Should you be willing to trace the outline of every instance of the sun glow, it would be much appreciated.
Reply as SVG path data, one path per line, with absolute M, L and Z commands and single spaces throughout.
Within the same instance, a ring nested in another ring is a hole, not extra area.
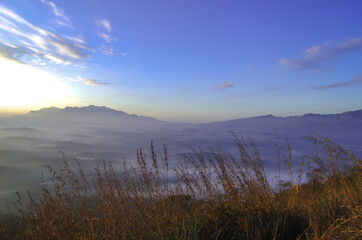
M 15 109 L 27 107 L 33 107 L 47 105 L 56 105 L 62 102 L 67 97 L 67 86 L 56 76 L 32 66 L 20 63 L 0 57 L 0 109 Z

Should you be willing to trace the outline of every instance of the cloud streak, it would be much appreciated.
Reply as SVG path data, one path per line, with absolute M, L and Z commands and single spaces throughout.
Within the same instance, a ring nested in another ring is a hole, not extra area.
M 287 85 L 275 86 L 269 86 L 264 88 L 265 91 L 276 91 L 284 89 L 289 87 L 291 85 L 289 84 L 285 84 Z
M 34 62 L 39 62 L 39 59 L 51 63 L 67 65 L 73 63 L 79 63 L 85 60 L 90 60 L 91 56 L 87 53 L 94 50 L 87 47 L 86 42 L 81 37 L 67 36 L 57 34 L 34 25 L 24 19 L 16 13 L 0 4 L 0 39 L 2 43 L 0 46 L 0 53 L 3 57 L 23 63 L 33 65 Z
M 362 84 L 362 74 L 358 75 L 353 79 L 346 81 L 332 84 L 324 85 L 311 86 L 303 89 L 301 89 L 301 91 L 314 90 L 323 90 L 327 89 L 343 87 L 353 85 L 357 85 Z
M 110 45 L 111 43 L 116 41 L 116 39 L 111 35 L 112 29 L 110 21 L 107 19 L 99 19 L 95 21 L 95 23 L 98 28 L 98 36 L 106 42 L 106 44 L 102 44 L 100 48 L 99 49 L 102 54 L 106 56 L 112 56 L 116 54 L 123 55 L 121 56 L 126 56 L 127 54 L 116 49 L 112 46 Z
M 225 89 L 230 88 L 234 86 L 234 83 L 232 81 L 228 81 L 224 83 L 216 86 L 213 88 L 218 89 Z
M 109 45 L 102 45 L 99 49 L 103 54 L 107 56 L 111 56 L 114 55 L 116 50 L 111 46 Z
M 41 2 L 50 7 L 53 13 L 57 18 L 56 23 L 59 25 L 67 27 L 74 28 L 73 24 L 71 23 L 70 18 L 69 16 L 65 15 L 64 10 L 56 6 L 53 2 L 45 0 L 41 0 Z
M 98 31 L 98 36 L 108 43 L 112 43 L 110 42 L 115 41 L 115 37 L 114 39 L 110 34 L 112 30 L 110 22 L 108 19 L 98 19 L 100 20 L 96 20 L 96 24 L 100 29 L 99 33 Z
M 112 36 L 111 38 L 111 35 L 106 33 L 101 32 L 97 34 L 99 35 L 98 36 L 108 43 L 110 43 L 114 40 Z
M 103 45 L 98 49 L 102 52 L 101 53 L 107 56 L 112 56 L 118 54 L 118 55 L 127 56 L 127 53 L 121 52 L 119 50 L 115 49 L 110 45 Z
M 92 79 L 89 79 L 83 78 L 79 76 L 80 77 L 78 77 L 73 81 L 78 82 L 80 82 L 86 85 L 92 86 L 96 86 L 109 85 L 109 83 L 96 80 Z
M 108 19 L 99 19 L 101 20 L 96 20 L 96 24 L 101 27 L 108 31 L 109 32 L 113 31 L 112 30 L 110 22 Z
M 332 41 L 325 42 L 321 44 L 307 49 L 303 52 L 303 56 L 298 59 L 287 59 L 283 58 L 278 61 L 279 64 L 289 69 L 300 70 L 308 70 L 321 71 L 332 70 L 333 66 L 330 62 L 335 59 L 342 57 L 344 54 L 362 49 L 362 38 L 353 38 L 341 43 L 337 43 Z

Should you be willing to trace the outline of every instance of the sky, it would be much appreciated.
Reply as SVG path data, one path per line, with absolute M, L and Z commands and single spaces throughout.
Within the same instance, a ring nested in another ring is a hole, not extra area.
M 358 0 L 249 0 L 86 0 L 0 0 L 0 116 L 24 113 L 46 107 L 84 106 L 91 105 L 105 106 L 139 115 L 150 116 L 163 120 L 179 122 L 207 122 L 270 114 L 278 116 L 300 115 L 306 113 L 334 113 L 362 109 L 362 1 Z

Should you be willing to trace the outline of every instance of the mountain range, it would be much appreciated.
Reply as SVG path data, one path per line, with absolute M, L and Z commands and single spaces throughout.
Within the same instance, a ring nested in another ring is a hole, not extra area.
M 70 107 L 60 108 L 54 107 L 44 108 L 35 111 L 31 111 L 27 114 L 14 116 L 7 119 L 8 120 L 16 122 L 35 122 L 45 124 L 49 123 L 58 124 L 91 124 L 114 125 L 116 126 L 120 124 L 125 125 L 150 125 L 159 124 L 163 122 L 151 117 L 140 116 L 133 114 L 128 114 L 122 111 L 115 110 L 104 106 L 97 106 L 91 105 L 86 107 Z
M 87 117 L 85 116 L 97 117 L 101 116 L 106 117 L 110 116 L 123 118 L 127 117 L 130 118 L 143 118 L 151 120 L 157 120 L 157 119 L 150 117 L 139 116 L 134 114 L 128 114 L 122 111 L 116 110 L 103 106 L 90 105 L 85 107 L 65 107 L 64 109 L 56 107 L 43 108 L 35 111 L 31 111 L 24 115 L 19 116 L 34 117 Z M 309 113 L 299 116 L 278 117 L 270 114 L 261 116 L 244 118 L 235 119 L 231 120 L 208 123 L 205 124 L 215 124 L 229 122 L 247 121 L 274 120 L 278 119 L 291 120 L 334 120 L 362 120 L 362 109 L 354 111 L 349 111 L 337 114 L 317 114 Z
M 310 113 L 299 116 L 277 117 L 269 114 L 269 115 L 255 117 L 235 119 L 234 120 L 222 121 L 203 124 L 203 126 L 232 130 L 237 129 L 270 130 L 275 129 L 284 131 L 290 133 L 303 133 L 301 132 L 309 133 L 313 131 L 328 133 L 362 133 L 362 108 L 361 110 L 344 112 L 339 114 L 314 114 Z
M 31 111 L 24 115 L 15 116 L 6 119 L 15 122 L 24 123 L 55 124 L 87 124 L 104 125 L 117 127 L 122 126 L 124 127 L 131 126 L 136 128 L 141 127 L 160 128 L 165 127 L 184 128 L 197 128 L 211 131 L 218 130 L 231 131 L 240 130 L 271 131 L 278 130 L 287 132 L 308 133 L 313 131 L 329 133 L 329 132 L 338 133 L 357 133 L 362 132 L 362 109 L 354 111 L 350 111 L 337 114 L 314 114 L 310 113 L 299 116 L 278 117 L 272 115 L 268 115 L 207 123 L 197 124 L 185 124 L 162 121 L 151 117 L 130 114 L 103 106 L 97 106 L 91 105 L 86 107 L 71 107 L 59 108 L 55 107 L 45 108 L 35 111 Z
M 151 120 L 156 120 L 156 119 L 149 117 L 138 116 L 134 114 L 128 114 L 122 111 L 115 110 L 104 106 L 98 106 L 90 105 L 86 107 L 65 107 L 64 109 L 55 107 L 45 108 L 39 109 L 41 110 L 32 111 L 22 116 L 31 117 L 68 117 L 72 118 L 76 117 L 80 118 L 83 117 L 90 117 L 97 118 L 102 116 L 107 117 L 113 116 L 111 117 L 134 118 L 143 118 Z
M 331 137 L 344 147 L 351 150 L 358 156 L 362 156 L 362 110 L 352 111 L 336 114 L 306 114 L 299 116 L 280 117 L 269 115 L 198 124 L 184 123 L 174 123 L 160 120 L 150 117 L 131 114 L 105 107 L 92 105 L 85 107 L 45 108 L 22 115 L 0 118 L 0 182 L 7 183 L 0 188 L 0 197 L 10 191 L 25 191 L 22 183 L 36 182 L 44 169 L 44 165 L 57 166 L 61 163 L 58 151 L 65 152 L 67 159 L 78 159 L 86 171 L 91 170 L 103 159 L 111 161 L 118 170 L 123 168 L 122 161 L 123 157 L 136 163 L 135 153 L 139 147 L 144 147 L 144 153 L 149 156 L 150 152 L 146 150 L 152 140 L 154 140 L 156 154 L 162 153 L 164 144 L 167 144 L 167 151 L 170 157 L 170 166 L 175 167 L 184 161 L 183 156 L 192 156 L 196 148 L 207 149 L 212 148 L 226 150 L 235 156 L 239 154 L 232 131 L 236 136 L 251 136 L 262 156 L 265 166 L 274 171 L 276 155 L 275 148 L 277 142 L 283 150 L 286 135 L 291 146 L 294 161 L 300 159 L 305 153 L 310 153 L 312 146 L 305 137 L 315 133 Z M 9 188 L 7 184 L 14 184 Z

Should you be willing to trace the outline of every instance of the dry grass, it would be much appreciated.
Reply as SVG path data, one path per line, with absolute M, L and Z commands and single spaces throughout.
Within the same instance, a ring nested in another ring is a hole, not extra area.
M 146 156 L 141 148 L 137 151 L 137 166 L 124 161 L 124 171 L 122 175 L 115 172 L 109 163 L 95 169 L 94 178 L 88 179 L 79 165 L 77 171 L 72 171 L 65 160 L 63 170 L 57 172 L 47 165 L 54 178 L 54 185 L 50 187 L 43 187 L 43 195 L 40 201 L 34 201 L 29 193 L 29 201 L 25 204 L 20 195 L 18 200 L 19 214 L 5 219 L 0 227 L 0 236 L 4 239 L 186 239 L 361 239 L 362 235 L 361 193 L 362 187 L 362 174 L 361 161 L 354 154 L 340 146 L 328 138 L 318 136 L 309 138 L 316 146 L 315 151 L 302 159 L 297 178 L 293 177 L 291 152 L 289 143 L 284 161 L 288 166 L 290 181 L 284 182 L 280 180 L 277 187 L 272 186 L 266 176 L 261 157 L 253 141 L 234 137 L 240 153 L 237 158 L 226 152 L 206 151 L 201 150 L 195 151 L 193 157 L 185 156 L 187 163 L 169 171 L 167 150 L 165 146 L 162 157 L 157 157 L 152 142 L 150 156 Z M 302 184 L 303 172 L 307 172 L 308 181 Z M 280 149 L 278 147 L 278 163 L 282 164 Z M 177 180 L 171 182 L 169 175 L 176 175 Z

